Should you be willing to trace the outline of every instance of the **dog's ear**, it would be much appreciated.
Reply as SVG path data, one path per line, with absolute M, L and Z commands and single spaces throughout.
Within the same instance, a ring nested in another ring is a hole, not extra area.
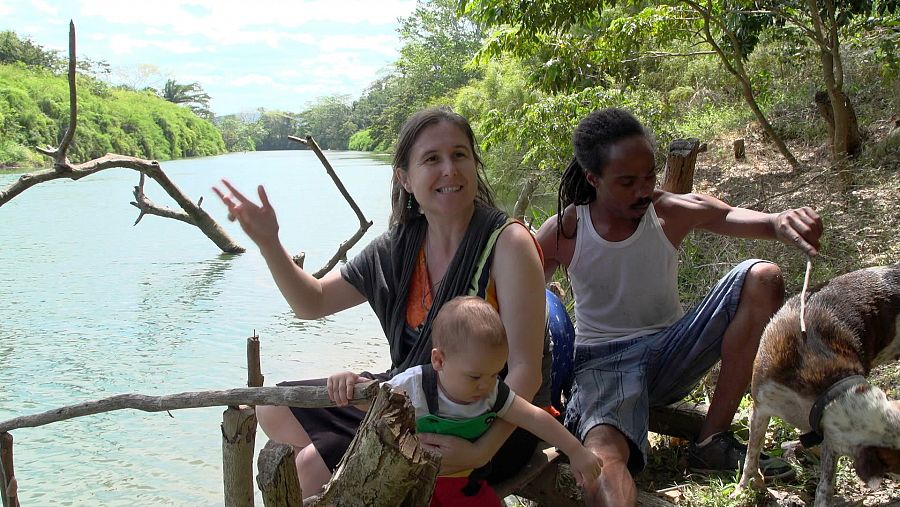
M 860 448 L 856 453 L 853 465 L 857 474 L 864 483 L 872 490 L 877 489 L 880 485 L 884 477 L 887 473 L 900 474 L 900 450 L 887 448 L 869 446 Z

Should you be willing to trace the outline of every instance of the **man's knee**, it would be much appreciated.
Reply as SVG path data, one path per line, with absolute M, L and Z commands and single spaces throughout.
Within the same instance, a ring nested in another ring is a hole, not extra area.
M 604 466 L 616 464 L 620 464 L 627 465 L 630 455 L 630 448 L 627 437 L 615 427 L 610 425 L 602 424 L 590 429 L 584 439 L 584 446 L 593 453 L 602 459 Z
M 747 273 L 745 278 L 744 285 L 741 296 L 742 300 L 747 299 L 751 300 L 756 304 L 765 303 L 769 303 L 777 308 L 783 303 L 784 293 L 785 287 L 781 269 L 778 265 L 767 262 L 760 262 L 753 265 Z

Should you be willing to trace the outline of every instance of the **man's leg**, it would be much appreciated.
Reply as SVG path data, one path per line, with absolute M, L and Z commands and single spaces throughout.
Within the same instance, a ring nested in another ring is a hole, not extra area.
M 630 507 L 635 505 L 636 499 L 636 486 L 627 466 L 630 454 L 630 450 L 627 438 L 615 427 L 606 424 L 596 426 L 587 432 L 583 445 L 602 460 L 603 466 L 601 474 L 592 485 L 588 485 L 584 488 L 586 505 L 593 507 Z
M 735 413 L 751 379 L 753 364 L 762 332 L 770 318 L 781 307 L 784 297 L 784 283 L 780 269 L 777 265 L 769 263 L 757 263 L 751 267 L 745 278 L 735 316 L 726 329 L 721 348 L 721 364 L 719 378 L 708 411 L 705 423 L 698 438 L 699 442 L 716 433 L 729 429 Z

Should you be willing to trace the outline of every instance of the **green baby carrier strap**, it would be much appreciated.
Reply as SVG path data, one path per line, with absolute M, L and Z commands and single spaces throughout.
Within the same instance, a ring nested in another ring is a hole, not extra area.
M 502 231 L 511 224 L 518 221 L 513 218 L 509 218 L 504 224 L 492 232 L 488 239 L 482 252 L 476 264 L 474 273 L 466 295 L 473 295 L 486 299 L 487 295 L 487 286 L 490 279 L 490 269 L 485 269 L 492 261 L 497 240 Z
M 417 432 L 443 434 L 457 436 L 472 441 L 480 437 L 497 417 L 497 413 L 501 410 L 506 403 L 510 393 L 508 386 L 502 381 L 498 382 L 498 393 L 497 398 L 489 411 L 474 418 L 462 420 L 444 418 L 437 415 L 438 409 L 438 390 L 437 373 L 431 364 L 422 365 L 422 383 L 429 414 L 416 420 Z

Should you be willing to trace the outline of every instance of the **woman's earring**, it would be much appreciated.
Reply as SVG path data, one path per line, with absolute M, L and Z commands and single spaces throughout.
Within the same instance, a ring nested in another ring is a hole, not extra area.
M 407 209 L 412 209 L 413 203 L 413 198 L 412 194 L 409 194 L 406 206 Z

